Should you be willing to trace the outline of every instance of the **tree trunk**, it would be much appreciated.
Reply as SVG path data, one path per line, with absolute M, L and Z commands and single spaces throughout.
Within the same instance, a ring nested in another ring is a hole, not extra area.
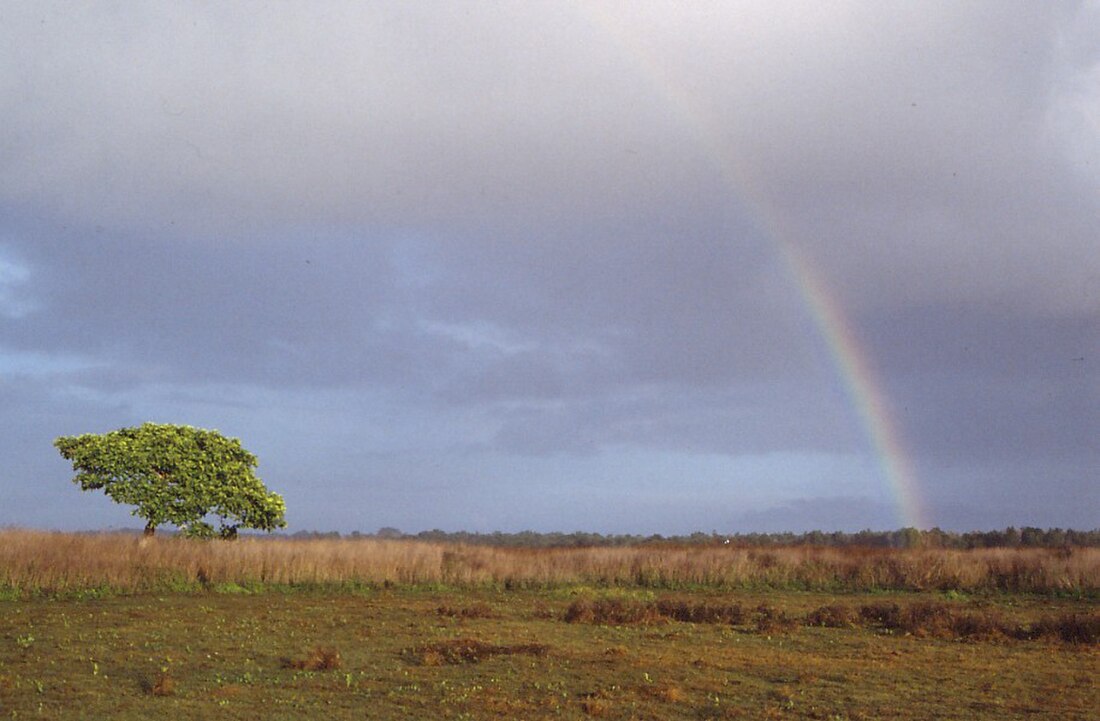
M 154 535 L 155 531 L 155 524 L 150 520 L 145 527 L 143 533 L 143 537 L 150 537 Z

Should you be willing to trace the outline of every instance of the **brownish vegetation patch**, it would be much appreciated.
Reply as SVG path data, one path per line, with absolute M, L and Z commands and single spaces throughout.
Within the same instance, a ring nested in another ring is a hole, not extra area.
M 692 603 L 681 601 L 661 600 L 657 604 L 658 613 L 664 617 L 676 621 L 694 623 L 739 625 L 745 621 L 746 613 L 740 604 L 734 603 L 730 604 Z
M 170 696 L 175 694 L 176 690 L 176 680 L 166 673 L 161 673 L 153 679 L 143 683 L 146 692 L 154 696 Z
M 1093 644 L 1100 643 L 1100 613 L 1087 614 L 1083 613 L 1066 613 L 1052 617 L 1044 617 L 1030 629 L 1032 636 L 1042 638 L 1056 638 L 1068 643 L 1081 644 Z
M 331 647 L 314 647 L 304 658 L 284 658 L 281 662 L 281 667 L 289 669 L 314 671 L 339 669 L 343 663 L 338 651 Z
M 429 666 L 467 664 L 478 663 L 490 657 L 502 655 L 516 655 L 545 656 L 549 651 L 549 646 L 542 644 L 499 645 L 468 638 L 463 638 L 434 643 L 406 650 L 405 656 L 420 665 Z
M 853 610 L 847 606 L 834 604 L 820 607 L 810 612 L 805 619 L 806 625 L 813 626 L 835 628 L 846 628 L 854 626 L 857 616 Z
M 754 610 L 754 625 L 758 633 L 774 633 L 792 631 L 798 624 L 798 620 L 783 611 L 762 603 Z
M 1026 637 L 1027 631 L 1019 626 L 1011 624 L 1001 614 L 991 611 L 961 611 L 943 602 L 926 601 L 914 603 L 904 607 L 894 603 L 883 603 L 861 606 L 859 615 L 866 625 L 879 627 L 889 631 L 896 631 L 917 636 L 952 638 L 993 638 L 1007 636 L 1019 638 Z
M 465 619 L 488 619 L 497 618 L 498 616 L 488 604 L 483 602 L 478 602 L 471 605 L 458 607 L 445 604 L 439 606 L 436 610 L 437 614 L 445 617 Z
M 868 624 L 878 625 L 886 629 L 895 629 L 900 628 L 901 620 L 901 607 L 895 603 L 880 602 L 872 604 L 865 604 L 860 607 L 859 614 L 861 619 Z
M 638 687 L 638 694 L 644 698 L 665 703 L 674 703 L 683 701 L 686 697 L 684 691 L 678 686 L 670 684 L 655 684 Z
M 901 621 L 900 630 L 914 635 L 923 636 L 949 637 L 953 635 L 955 615 L 950 605 L 942 602 L 930 601 L 923 601 L 910 604 L 902 612 L 900 617 Z
M 904 605 L 892 602 L 865 604 L 857 608 L 840 604 L 821 606 L 800 617 L 766 604 L 761 604 L 749 612 L 739 604 L 693 603 L 681 600 L 642 601 L 620 598 L 577 600 L 569 606 L 562 617 L 565 622 L 601 625 L 622 625 L 676 622 L 744 626 L 763 634 L 790 632 L 800 625 L 831 628 L 848 628 L 863 627 L 920 637 L 994 641 L 1007 639 L 1028 640 L 1043 638 L 1077 644 L 1100 644 L 1100 614 L 1073 613 L 1044 617 L 1031 624 L 1013 622 L 997 609 L 965 609 L 940 601 L 917 601 Z
M 586 715 L 598 718 L 604 717 L 610 714 L 614 708 L 613 700 L 605 695 L 601 692 L 594 692 L 592 693 L 584 694 L 580 700 L 580 706 L 582 710 Z
M 564 615 L 564 621 L 571 623 L 581 623 L 605 625 L 650 624 L 666 620 L 654 603 L 621 598 L 605 598 L 603 599 L 583 599 L 575 601 L 569 606 Z
M 566 622 L 605 625 L 651 624 L 673 621 L 689 623 L 738 625 L 746 621 L 746 611 L 738 604 L 691 603 L 681 600 L 664 599 L 654 602 L 620 598 L 584 599 L 573 602 L 567 609 L 563 617 Z
M 894 603 L 882 603 L 861 606 L 859 615 L 866 625 L 913 635 L 978 640 L 993 640 L 1004 638 L 1024 640 L 1044 638 L 1076 644 L 1100 644 L 1100 614 L 1071 613 L 1042 617 L 1031 625 L 1009 621 L 1000 611 L 988 609 L 977 611 L 960 610 L 939 602 L 917 602 L 904 607 Z

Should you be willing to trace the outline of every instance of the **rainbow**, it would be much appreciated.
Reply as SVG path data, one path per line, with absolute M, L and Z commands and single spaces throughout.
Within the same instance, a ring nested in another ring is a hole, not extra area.
M 901 525 L 925 529 L 930 527 L 919 492 L 918 477 L 886 394 L 875 372 L 871 358 L 848 321 L 841 306 L 819 276 L 790 243 L 778 242 L 780 254 L 793 277 L 803 302 L 829 349 L 838 373 L 844 381 L 848 395 L 873 446 L 897 504 Z
M 629 32 L 618 19 L 592 2 L 576 5 L 579 15 L 616 45 L 623 56 L 692 133 L 725 183 L 750 213 L 775 250 L 775 254 L 794 286 L 810 319 L 829 351 L 835 371 L 843 382 L 847 395 L 874 450 L 885 480 L 895 501 L 898 520 L 902 526 L 926 529 L 930 527 L 919 489 L 919 479 L 887 396 L 875 372 L 870 353 L 860 341 L 841 304 L 824 279 L 793 241 L 783 219 L 744 171 L 746 164 L 738 162 L 737 147 L 723 140 L 719 118 L 690 93 L 689 84 L 674 76 L 669 67 L 659 61 L 639 37 Z

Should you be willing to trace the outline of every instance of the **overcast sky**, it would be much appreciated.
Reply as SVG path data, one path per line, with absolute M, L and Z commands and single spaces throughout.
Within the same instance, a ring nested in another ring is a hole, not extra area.
M 876 395 L 910 465 L 927 524 L 958 530 L 1028 525 L 1097 528 L 1100 512 L 1100 2 L 622 2 L 88 3 L 0 2 L 0 524 L 63 529 L 141 527 L 126 508 L 75 487 L 52 439 L 154 421 L 220 429 L 260 457 L 259 476 L 287 500 L 289 530 L 544 530 L 646 533 L 891 529 L 909 523 L 848 373 L 789 259 L 793 252 L 813 272 L 876 381 L 861 390 Z

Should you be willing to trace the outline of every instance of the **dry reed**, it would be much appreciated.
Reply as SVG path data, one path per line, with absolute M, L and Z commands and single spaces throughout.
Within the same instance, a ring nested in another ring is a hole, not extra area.
M 240 586 L 360 584 L 531 587 L 574 585 L 680 588 L 689 586 L 798 588 L 824 590 L 1002 590 L 1015 592 L 1096 594 L 1100 589 L 1100 548 L 1056 549 L 892 550 L 886 549 L 797 547 L 766 550 L 724 547 L 619 547 L 532 549 L 453 545 L 415 541 L 366 538 L 320 539 L 242 538 L 234 542 L 190 540 L 178 537 L 141 537 L 125 534 L 75 534 L 12 529 L 0 531 L 0 588 L 23 593 L 59 593 L 104 588 L 122 592 Z

